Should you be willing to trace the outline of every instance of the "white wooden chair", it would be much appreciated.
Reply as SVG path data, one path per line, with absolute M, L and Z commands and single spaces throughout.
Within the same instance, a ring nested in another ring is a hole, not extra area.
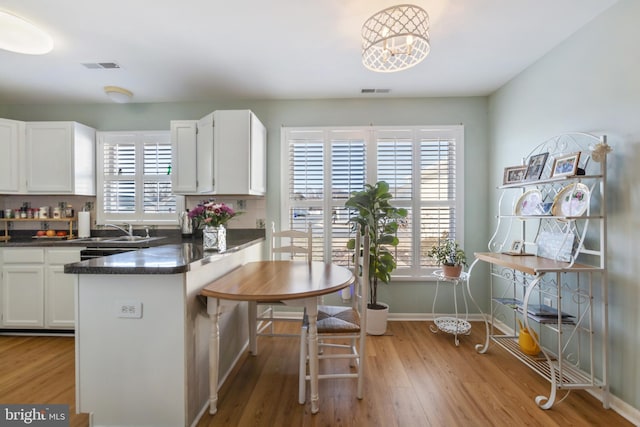
M 276 232 L 274 223 L 272 223 L 272 228 L 270 250 L 270 256 L 271 260 L 282 259 L 284 254 L 287 259 L 305 259 L 309 264 L 312 260 L 312 233 L 311 224 L 308 225 L 307 231 L 291 230 L 284 230 Z M 283 314 L 279 316 L 274 312 L 274 306 L 285 306 L 281 303 L 265 302 L 258 301 L 257 306 L 257 336 L 283 336 L 296 337 L 300 335 L 296 333 L 275 333 L 275 322 L 300 322 L 300 316 L 288 315 Z
M 365 351 L 366 327 L 366 318 L 369 283 L 369 255 L 370 241 L 368 227 L 362 234 L 358 231 L 355 238 L 354 261 L 353 271 L 355 276 L 354 289 L 351 306 L 319 306 L 317 326 L 320 351 L 318 355 L 319 363 L 323 360 L 330 359 L 349 359 L 351 370 L 347 372 L 325 372 L 317 375 L 319 380 L 328 379 L 357 378 L 357 399 L 363 399 L 363 382 Z M 299 403 L 304 405 L 306 398 L 306 385 L 310 378 L 307 367 L 308 357 L 308 322 L 305 314 L 301 330 L 299 376 Z

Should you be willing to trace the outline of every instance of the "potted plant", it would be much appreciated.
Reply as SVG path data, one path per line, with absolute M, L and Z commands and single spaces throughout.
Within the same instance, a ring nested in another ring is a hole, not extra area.
M 356 209 L 357 214 L 348 220 L 362 227 L 369 227 L 370 239 L 369 294 L 367 332 L 374 335 L 381 335 L 385 333 L 389 306 L 377 301 L 377 287 L 380 282 L 389 283 L 392 271 L 396 268 L 396 261 L 389 247 L 396 247 L 399 242 L 396 233 L 402 220 L 407 217 L 407 210 L 403 208 L 396 208 L 389 203 L 393 196 L 389 191 L 389 184 L 384 181 L 379 181 L 374 185 L 366 184 L 362 191 L 354 191 L 346 202 L 344 207 Z M 350 239 L 347 245 L 349 249 L 354 249 L 354 239 Z
M 435 260 L 438 264 L 442 266 L 444 276 L 447 277 L 456 278 L 460 276 L 463 266 L 466 266 L 466 256 L 464 251 L 454 239 L 444 238 L 434 245 L 432 247 L 428 253 L 428 256 Z

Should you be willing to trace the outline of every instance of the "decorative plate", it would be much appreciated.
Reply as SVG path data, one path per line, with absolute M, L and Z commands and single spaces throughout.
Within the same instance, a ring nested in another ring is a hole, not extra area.
M 589 206 L 590 196 L 590 190 L 584 183 L 575 183 L 567 185 L 556 195 L 552 208 L 552 215 L 559 217 L 575 217 L 583 215 Z
M 534 189 L 526 192 L 522 194 L 516 203 L 514 212 L 516 216 L 538 215 L 540 212 L 539 206 L 542 204 L 543 198 L 542 194 L 538 189 Z

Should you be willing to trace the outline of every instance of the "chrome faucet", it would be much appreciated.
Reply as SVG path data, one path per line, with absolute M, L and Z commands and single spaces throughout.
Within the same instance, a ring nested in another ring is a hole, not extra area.
M 133 225 L 131 224 L 122 224 L 125 225 L 128 227 L 128 231 L 122 227 L 119 226 L 114 224 L 108 223 L 104 225 L 106 226 L 104 227 L 112 227 L 117 229 L 121 231 L 130 237 L 133 236 Z

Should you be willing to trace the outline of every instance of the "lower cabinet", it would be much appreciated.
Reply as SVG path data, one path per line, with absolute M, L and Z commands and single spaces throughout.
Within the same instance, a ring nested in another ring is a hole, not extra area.
M 74 329 L 74 291 L 76 276 L 63 274 L 64 264 L 80 261 L 80 248 L 5 248 L 0 251 L 2 277 L 0 297 L 1 317 L 0 327 L 6 329 Z

